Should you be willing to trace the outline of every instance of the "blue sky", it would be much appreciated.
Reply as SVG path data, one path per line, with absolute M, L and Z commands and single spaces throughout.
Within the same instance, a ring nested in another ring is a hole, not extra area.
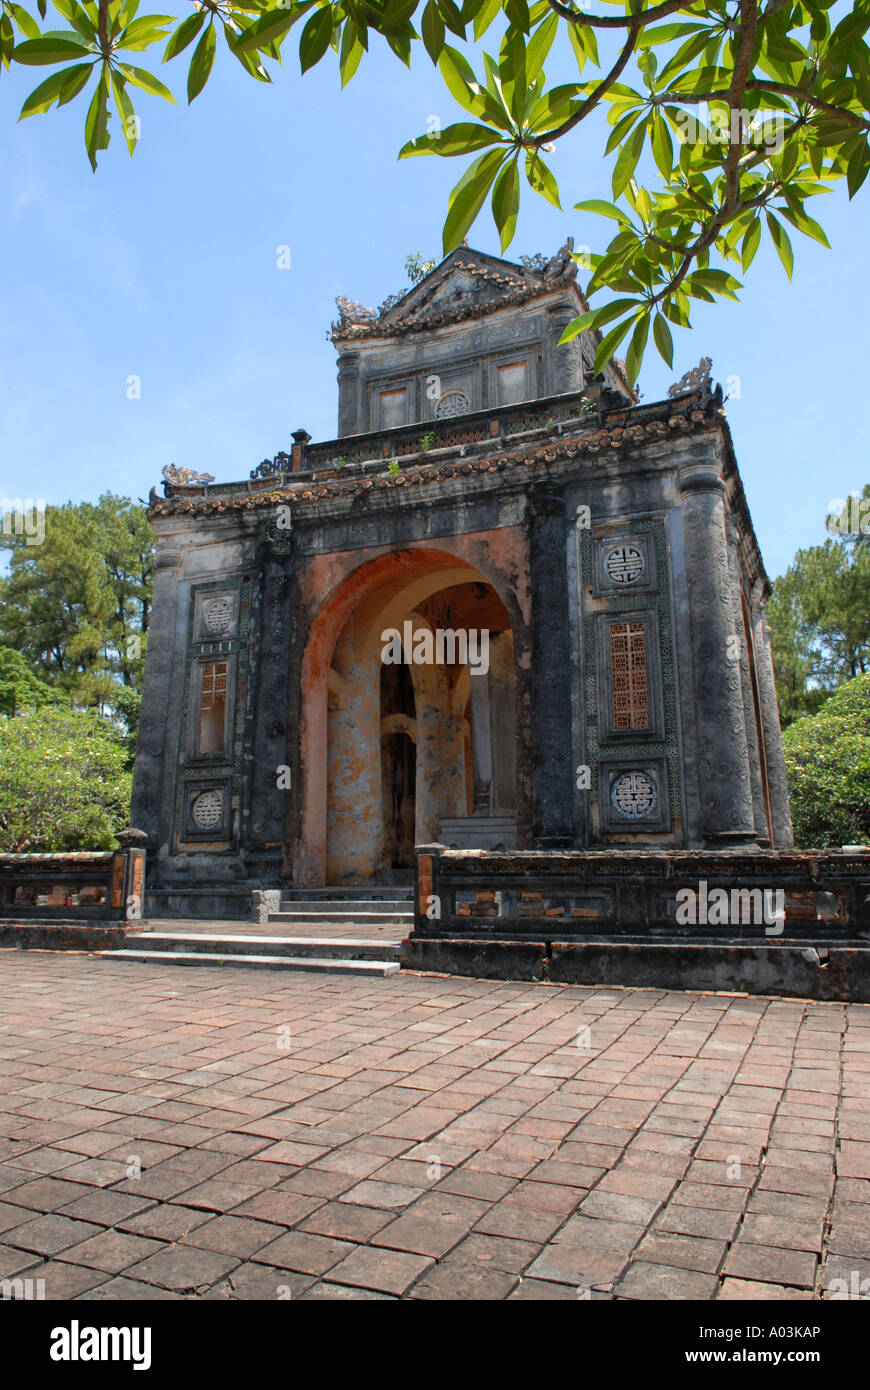
M 94 176 L 84 153 L 82 102 L 15 124 L 21 102 L 45 71 L 17 68 L 0 82 L 4 158 L 0 178 L 0 240 L 5 268 L 0 336 L 0 495 L 44 497 L 50 502 L 95 498 L 104 490 L 144 498 L 167 462 L 209 471 L 222 480 L 245 477 L 260 460 L 290 446 L 290 431 L 303 426 L 318 440 L 336 431 L 335 354 L 326 336 L 339 292 L 373 306 L 405 285 L 404 256 L 438 254 L 447 195 L 467 161 L 395 158 L 403 141 L 423 132 L 432 114 L 444 124 L 463 118 L 421 48 L 409 73 L 381 42 L 343 93 L 333 56 L 300 78 L 292 34 L 273 87 L 252 82 L 223 50 L 207 88 L 189 109 L 184 96 L 185 55 L 160 71 L 180 99 L 177 108 L 137 92 L 143 137 L 132 161 L 118 132 Z M 758 252 L 739 305 L 697 306 L 693 333 L 678 334 L 673 372 L 650 350 L 639 383 L 646 400 L 655 400 L 703 355 L 712 355 L 716 379 L 739 378 L 740 396 L 727 407 L 746 491 L 769 574 L 782 573 L 798 546 L 819 543 L 828 502 L 870 481 L 862 419 L 866 415 L 867 184 L 851 206 L 839 189 L 811 208 L 828 232 L 832 252 L 794 232 L 796 268 L 790 285 L 771 247 Z M 570 232 L 579 243 L 603 250 L 612 225 L 592 216 L 558 211 L 525 189 L 516 238 L 507 256 L 556 249 Z M 564 206 L 611 193 L 600 124 L 562 142 L 551 162 L 561 182 Z M 498 240 L 487 210 L 469 236 L 472 245 L 498 254 Z M 277 247 L 290 246 L 291 269 L 277 269 Z M 127 399 L 129 376 L 141 378 L 141 400 Z

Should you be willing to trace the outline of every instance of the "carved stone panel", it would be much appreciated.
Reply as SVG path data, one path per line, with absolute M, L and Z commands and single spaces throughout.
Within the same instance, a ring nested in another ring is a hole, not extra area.
M 657 587 L 655 551 L 650 534 L 639 531 L 599 535 L 593 539 L 593 591 L 595 598 L 608 597 L 613 594 L 646 593 L 654 591 Z
M 599 769 L 599 812 L 602 832 L 632 834 L 666 832 L 672 828 L 668 792 L 668 781 L 665 758 L 631 759 L 603 760 Z

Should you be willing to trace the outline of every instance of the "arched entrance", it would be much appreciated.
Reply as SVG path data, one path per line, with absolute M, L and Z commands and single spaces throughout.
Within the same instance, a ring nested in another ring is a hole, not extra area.
M 306 885 L 401 881 L 411 876 L 414 844 L 435 840 L 485 848 L 514 844 L 516 812 L 514 641 L 509 610 L 489 579 L 470 563 L 442 552 L 416 548 L 379 557 L 352 572 L 322 606 L 311 627 L 303 665 L 303 710 L 299 744 L 303 781 L 301 835 L 294 854 L 294 881 Z

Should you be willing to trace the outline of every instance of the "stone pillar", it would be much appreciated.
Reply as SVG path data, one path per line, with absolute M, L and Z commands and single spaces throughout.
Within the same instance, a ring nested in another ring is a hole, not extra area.
M 338 436 L 342 437 L 353 434 L 363 432 L 359 416 L 359 401 L 358 394 L 360 357 L 358 352 L 342 352 L 339 358 L 337 378 L 339 389 L 338 424 Z
M 766 758 L 769 794 L 773 824 L 771 828 L 774 849 L 791 849 L 794 843 L 789 803 L 788 785 L 777 702 L 769 631 L 760 584 L 755 584 L 752 596 L 752 621 L 755 647 L 756 673 Z
M 302 428 L 292 432 L 293 443 L 291 456 L 292 462 L 292 472 L 306 471 L 307 462 L 305 457 L 306 447 L 312 436 Z
M 759 739 L 750 666 L 751 654 L 746 644 L 750 639 L 746 631 L 741 600 L 742 585 L 739 551 L 740 534 L 733 519 L 729 516 L 726 521 L 734 626 L 738 641 L 742 699 L 756 837 L 765 848 L 772 843 L 769 826 L 762 771 L 763 754 Z
M 724 486 L 716 459 L 684 465 L 679 475 L 690 622 L 690 642 L 692 658 L 691 687 L 695 710 L 698 740 L 698 792 L 702 832 L 711 848 L 745 844 L 754 840 L 754 818 L 739 658 L 735 643 L 734 614 L 725 527 Z
M 471 695 L 473 771 L 474 775 L 473 815 L 490 816 L 492 808 L 493 757 L 488 674 L 472 674 L 470 678 Z
M 489 689 L 491 738 L 493 753 L 492 811 L 495 816 L 516 815 L 516 749 L 514 671 L 514 647 L 512 633 L 507 631 L 490 636 L 490 664 L 487 678 Z M 471 676 L 472 687 L 482 677 Z
M 177 751 L 174 740 L 167 740 L 167 713 L 173 688 L 178 610 L 178 579 L 183 560 L 182 551 L 165 546 L 158 538 L 154 585 L 142 700 L 137 736 L 130 818 L 131 823 L 147 834 L 149 847 L 156 849 L 164 842 L 168 844 L 170 826 L 161 823 L 168 763 L 169 777 L 174 769 Z M 171 807 L 171 786 L 167 800 Z
M 577 316 L 575 309 L 571 304 L 563 303 L 548 309 L 549 327 L 547 348 L 550 366 L 549 379 L 545 387 L 545 395 L 582 391 L 583 386 L 583 370 L 581 342 L 580 337 L 560 346 L 559 341 L 564 330 Z
M 558 487 L 541 483 L 530 490 L 528 504 L 531 623 L 531 745 L 532 835 L 534 848 L 565 848 L 573 845 L 573 792 L 571 726 L 571 669 L 569 635 L 568 574 L 566 544 L 568 526 L 564 495 Z
M 293 609 L 292 579 L 293 545 L 289 531 L 265 539 L 262 554 L 261 600 L 256 645 L 256 680 L 252 740 L 246 742 L 246 768 L 241 839 L 251 875 L 277 881 L 280 871 L 288 799 L 297 796 L 298 782 L 295 749 L 291 751 L 288 725 L 289 671 Z

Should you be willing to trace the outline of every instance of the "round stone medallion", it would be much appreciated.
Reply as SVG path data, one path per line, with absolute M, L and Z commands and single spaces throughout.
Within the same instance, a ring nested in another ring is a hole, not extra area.
M 645 567 L 644 556 L 640 547 L 629 542 L 609 548 L 604 557 L 604 569 L 611 581 L 617 584 L 626 585 L 636 582 L 643 577 Z
M 209 603 L 205 610 L 205 626 L 209 632 L 217 634 L 225 633 L 232 626 L 232 606 L 229 600 L 221 598 Z
M 648 774 L 640 770 L 625 772 L 615 779 L 611 789 L 611 804 L 618 814 L 628 819 L 639 819 L 650 815 L 656 809 L 657 797 L 655 784 Z
M 223 817 L 223 793 L 218 789 L 210 789 L 198 795 L 192 805 L 191 814 L 194 823 L 200 830 L 212 830 L 221 824 Z
M 435 414 L 437 418 L 448 418 L 468 413 L 470 409 L 470 401 L 464 392 L 459 390 L 449 390 L 440 397 L 436 405 Z

